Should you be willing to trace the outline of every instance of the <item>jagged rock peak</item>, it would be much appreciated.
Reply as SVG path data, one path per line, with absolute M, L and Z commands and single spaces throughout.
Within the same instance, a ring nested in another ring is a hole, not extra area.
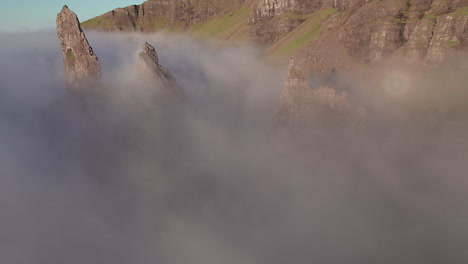
M 363 107 L 350 100 L 346 92 L 337 90 L 335 81 L 337 74 L 333 68 L 330 73 L 323 76 L 313 76 L 316 81 L 312 82 L 308 77 L 308 73 L 298 66 L 292 57 L 290 62 L 288 75 L 284 84 L 277 116 L 278 123 L 283 126 L 288 127 L 294 130 L 315 129 L 319 123 L 322 128 L 356 129 L 363 126 L 365 111 Z
M 76 14 L 65 5 L 57 16 L 56 22 L 57 26 L 57 32 L 62 50 L 67 86 L 72 89 L 82 88 L 92 86 L 99 82 L 101 77 L 101 68 L 98 59 L 94 53 L 93 50 L 80 26 L 79 20 Z
M 159 58 L 157 53 L 154 47 L 147 42 L 145 42 L 142 46 L 142 50 L 143 50 L 140 55 L 140 56 L 147 57 L 149 62 L 154 63 L 157 65 L 159 65 Z
M 177 94 L 182 93 L 182 91 L 175 79 L 168 69 L 162 67 L 159 63 L 159 58 L 157 53 L 154 47 L 147 42 L 142 45 L 142 51 L 139 55 L 139 59 L 137 65 L 137 71 L 141 78 L 145 83 L 156 87 L 160 91 L 167 93 Z

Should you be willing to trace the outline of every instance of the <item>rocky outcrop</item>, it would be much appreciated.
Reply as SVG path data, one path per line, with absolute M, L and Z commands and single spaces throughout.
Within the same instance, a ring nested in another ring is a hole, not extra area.
M 105 30 L 136 31 L 150 32 L 162 29 L 173 29 L 193 31 L 204 30 L 207 36 L 217 36 L 222 35 L 224 39 L 234 35 L 241 39 L 245 36 L 267 50 L 269 54 L 275 54 L 275 50 L 280 50 L 282 55 L 291 54 L 299 50 L 302 57 L 304 50 L 315 50 L 322 47 L 325 39 L 328 45 L 319 53 L 331 53 L 326 50 L 344 50 L 349 58 L 358 64 L 374 65 L 392 56 L 404 57 L 408 61 L 430 64 L 440 64 L 448 57 L 453 57 L 468 46 L 466 34 L 466 20 L 468 16 L 468 0 L 405 0 L 401 1 L 385 0 L 374 1 L 368 0 L 237 0 L 233 1 L 223 0 L 149 0 L 140 5 L 116 9 L 82 24 L 88 28 Z M 316 59 L 314 63 L 333 64 Z M 311 68 L 326 68 L 319 65 Z M 331 69 L 341 65 L 330 65 Z M 244 19 L 245 9 L 248 13 Z M 225 35 L 219 33 L 227 31 Z
M 67 86 L 73 91 L 84 91 L 100 85 L 101 75 L 101 68 L 98 60 L 87 40 L 85 35 L 81 29 L 77 15 L 65 5 L 57 17 L 57 31 L 63 54 Z M 145 89 L 153 95 L 173 95 L 182 97 L 183 93 L 172 74 L 165 68 L 160 65 L 158 55 L 154 47 L 146 42 L 142 47 L 137 64 L 137 74 L 140 86 Z
M 433 1 L 429 0 L 409 1 L 387 1 L 383 0 L 364 5 L 346 16 L 347 12 L 343 13 L 344 20 L 339 30 L 340 41 L 334 45 L 343 45 L 349 54 L 361 64 L 375 64 L 393 56 L 399 56 L 410 62 L 423 62 L 429 65 L 435 65 L 443 63 L 446 58 L 455 56 L 457 52 L 464 49 L 467 39 L 466 30 L 467 32 L 466 21 L 468 17 L 468 3 L 461 3 L 464 1 Z
M 468 7 L 458 13 L 456 11 L 448 14 L 439 16 L 436 19 L 432 37 L 427 51 L 427 55 L 425 59 L 427 64 L 442 64 L 448 59 L 454 59 L 460 51 L 468 51 Z
M 308 76 L 323 76 L 331 73 L 335 68 L 344 71 L 355 71 L 359 68 L 375 65 L 388 59 L 398 58 L 410 63 L 424 64 L 431 67 L 448 63 L 453 67 L 460 68 L 467 67 L 465 61 L 468 48 L 468 7 L 460 1 L 432 1 L 428 0 L 412 1 L 387 1 L 383 0 L 366 4 L 352 11 L 346 11 L 336 17 L 340 20 L 333 24 L 325 22 L 332 27 L 324 28 L 320 33 L 320 38 L 313 40 L 305 47 L 294 55 L 290 63 L 290 70 L 284 86 L 278 117 L 283 124 L 295 126 L 304 122 L 303 120 L 314 120 L 310 113 L 323 111 L 323 105 L 329 105 L 327 114 L 333 116 L 332 120 L 340 120 L 339 116 L 349 116 L 341 124 L 345 124 L 351 120 L 360 120 L 364 112 L 356 103 L 351 102 L 333 87 L 324 88 L 320 85 L 315 85 L 307 80 Z
M 353 129 L 362 126 L 363 122 L 365 109 L 351 101 L 345 91 L 339 91 L 334 87 L 333 78 L 335 78 L 335 71 L 326 76 L 320 81 L 312 81 L 308 79 L 308 74 L 297 67 L 293 61 L 291 61 L 287 77 L 282 91 L 280 105 L 277 114 L 277 119 L 280 125 L 297 130 L 306 131 L 316 127 L 337 129 Z
M 342 71 L 355 71 L 360 68 L 377 64 L 387 59 L 400 58 L 409 63 L 424 64 L 430 66 L 440 65 L 449 62 L 452 67 L 464 67 L 456 61 L 462 59 L 468 47 L 468 11 L 467 7 L 457 8 L 459 1 L 383 1 L 366 4 L 352 11 L 346 11 L 337 17 L 338 21 L 333 24 L 326 22 L 330 27 L 322 29 L 320 38 L 312 41 L 305 47 L 294 55 L 290 63 L 290 70 L 284 86 L 278 117 L 281 123 L 295 127 L 307 120 L 318 119 L 310 114 L 322 111 L 325 104 L 328 114 L 319 116 L 333 116 L 332 120 L 342 120 L 341 124 L 348 126 L 359 123 L 365 111 L 333 87 L 325 87 L 309 82 L 308 76 L 325 76 L 329 74 L 335 69 Z
M 249 18 L 249 23 L 252 27 L 249 31 L 249 36 L 251 40 L 263 47 L 268 47 L 277 42 L 302 24 L 302 23 L 311 18 L 310 14 L 317 13 L 317 11 L 322 11 L 326 9 L 332 9 L 338 12 L 343 12 L 351 8 L 354 8 L 368 2 L 365 0 L 322 0 L 318 1 L 298 0 L 256 0 L 253 9 Z
M 182 91 L 172 74 L 165 68 L 160 65 L 158 55 L 154 47 L 146 42 L 142 47 L 142 51 L 139 55 L 139 59 L 137 65 L 137 71 L 141 81 L 147 86 L 153 87 L 158 92 L 163 94 L 182 95 Z
M 186 29 L 193 25 L 207 20 L 214 17 L 224 10 L 231 8 L 234 9 L 239 9 L 241 5 L 250 0 L 219 0 L 215 1 L 209 0 L 150 0 L 138 5 L 134 5 L 122 8 L 118 8 L 87 21 L 83 22 L 83 27 L 108 31 L 127 31 L 150 32 L 163 29 Z
M 295 0 L 264 0 L 262 1 L 257 1 L 251 15 L 249 19 L 249 24 L 254 24 L 262 20 L 266 19 L 270 19 L 276 16 L 280 16 L 288 13 L 301 14 L 308 14 L 316 11 L 322 8 L 322 1 Z
M 277 42 L 282 38 L 295 29 L 305 21 L 305 18 L 295 18 L 287 16 L 284 16 L 269 20 L 262 20 L 255 23 L 248 32 L 250 39 L 257 44 L 262 47 L 268 47 Z
M 67 6 L 64 6 L 60 13 L 57 16 L 57 32 L 62 50 L 64 66 L 66 75 L 66 82 L 68 87 L 73 90 L 86 88 L 87 87 L 93 86 L 99 82 L 101 77 L 101 68 L 98 59 L 91 48 L 85 35 L 80 26 L 79 21 L 75 13 L 70 10 Z
M 152 31 L 169 26 L 146 27 L 137 26 L 151 23 L 158 25 L 181 25 L 184 30 L 189 31 L 204 27 L 206 21 L 212 21 L 218 28 L 207 27 L 208 36 L 215 36 L 215 32 L 222 31 L 237 23 L 235 30 L 237 35 L 247 35 L 249 39 L 265 49 L 267 54 L 293 57 L 283 92 L 278 118 L 284 123 L 301 123 L 318 112 L 326 112 L 337 120 L 339 116 L 354 116 L 349 120 L 358 120 L 363 111 L 344 94 L 326 85 L 313 85 L 309 83 L 308 76 L 325 76 L 335 70 L 347 72 L 360 68 L 372 67 L 390 59 L 399 58 L 407 62 L 435 66 L 449 62 L 457 67 L 468 67 L 463 56 L 468 50 L 468 0 L 405 0 L 401 1 L 389 0 L 239 0 L 230 2 L 209 0 L 166 0 L 162 1 L 148 1 L 141 5 L 147 7 L 151 4 L 152 12 L 165 12 L 169 9 L 170 19 L 162 21 L 154 15 L 146 16 L 149 20 L 140 20 L 141 10 L 136 21 L 132 12 L 125 16 L 133 19 L 136 30 Z M 242 8 L 247 9 L 250 15 L 246 16 L 243 22 L 229 20 Z M 207 8 L 207 2 L 213 5 Z M 202 12 L 200 8 L 205 8 L 206 12 Z

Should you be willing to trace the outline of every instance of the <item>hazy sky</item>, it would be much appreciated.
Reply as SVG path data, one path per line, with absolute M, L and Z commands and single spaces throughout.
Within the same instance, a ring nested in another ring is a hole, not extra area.
M 76 12 L 82 22 L 83 21 L 118 7 L 122 7 L 134 4 L 140 4 L 145 0 L 57 0 L 49 0 L 45 1 L 31 0 L 24 0 L 20 1 L 12 0 L 1 0 L 2 8 L 0 8 L 0 31 L 26 31 L 38 29 L 50 29 L 55 27 L 55 19 L 56 15 L 65 4 L 69 6 L 69 8 Z

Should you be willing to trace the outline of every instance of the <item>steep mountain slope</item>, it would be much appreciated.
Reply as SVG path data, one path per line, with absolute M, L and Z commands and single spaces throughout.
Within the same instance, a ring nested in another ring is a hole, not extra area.
M 446 56 L 456 55 L 457 51 L 466 49 L 467 39 L 468 0 L 354 0 L 350 1 L 338 0 L 220 0 L 149 0 L 142 4 L 117 9 L 82 23 L 83 28 L 110 31 L 129 31 L 152 32 L 163 30 L 187 31 L 197 35 L 222 38 L 228 40 L 248 39 L 265 48 L 268 54 L 287 56 L 302 48 L 306 54 L 314 55 L 314 60 L 324 63 L 314 63 L 316 70 L 333 68 L 347 64 L 341 59 L 346 58 L 360 64 L 374 64 L 393 54 L 403 56 L 412 62 L 424 60 L 430 63 L 441 63 Z M 328 57 L 330 53 L 340 55 Z
M 398 63 L 421 64 L 432 67 L 450 63 L 451 67 L 460 68 L 468 68 L 464 55 L 468 50 L 468 0 L 255 0 L 218 1 L 212 0 L 150 0 L 139 6 L 133 6 L 115 10 L 83 23 L 84 28 L 114 31 L 130 31 L 153 32 L 159 30 L 182 30 L 198 35 L 221 38 L 227 40 L 249 40 L 262 47 L 267 55 L 278 58 L 290 58 L 289 72 L 284 87 L 278 117 L 281 122 L 287 124 L 296 123 L 306 119 L 310 120 L 310 113 L 323 112 L 333 116 L 348 120 L 349 114 L 353 116 L 351 124 L 356 124 L 364 112 L 360 107 L 349 102 L 345 93 L 338 92 L 331 87 L 318 85 L 309 81 L 310 74 L 324 80 L 333 73 L 365 69 L 383 62 L 398 58 Z
M 134 5 L 122 8 L 118 8 L 102 15 L 82 23 L 84 28 L 93 28 L 108 31 L 129 31 L 152 32 L 163 29 L 178 30 L 185 30 L 213 18 L 225 15 L 232 17 L 232 11 L 239 10 L 246 6 L 249 0 L 220 0 L 216 1 L 208 0 L 193 0 L 189 1 L 183 0 L 149 0 L 140 5 Z
M 325 77 L 336 71 L 354 71 L 395 59 L 397 64 L 407 63 L 417 65 L 425 65 L 430 67 L 448 65 L 453 68 L 466 69 L 466 53 L 468 49 L 468 1 L 441 1 L 437 0 L 401 1 L 382 1 L 364 3 L 358 8 L 350 9 L 331 15 L 316 27 L 320 33 L 315 34 L 307 44 L 294 55 L 290 61 L 289 72 L 285 83 L 278 117 L 283 123 L 293 124 L 305 119 L 310 120 L 308 113 L 317 111 L 309 111 L 306 106 L 312 105 L 316 106 L 325 104 L 330 101 L 341 101 L 341 106 L 328 104 L 328 112 L 343 119 L 343 114 L 348 117 L 344 120 L 360 120 L 356 116 L 357 110 L 349 111 L 348 102 L 340 99 L 347 95 L 330 90 L 326 93 L 317 93 L 316 88 L 321 89 L 308 81 L 308 76 L 312 74 Z M 292 38 L 292 42 L 296 41 L 304 34 L 298 34 L 297 38 Z

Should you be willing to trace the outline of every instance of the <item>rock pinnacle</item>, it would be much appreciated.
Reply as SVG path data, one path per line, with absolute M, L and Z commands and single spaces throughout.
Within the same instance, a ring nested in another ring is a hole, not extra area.
M 142 51 L 139 55 L 139 59 L 137 65 L 137 70 L 140 75 L 145 82 L 156 82 L 156 86 L 164 92 L 171 93 L 181 93 L 181 89 L 178 85 L 175 79 L 168 69 L 165 68 L 160 65 L 158 55 L 154 47 L 147 42 L 142 45 Z
M 98 59 L 91 48 L 85 35 L 80 26 L 79 20 L 75 13 L 72 11 L 65 5 L 61 11 L 57 16 L 56 22 L 57 24 L 57 32 L 62 50 L 64 66 L 66 74 L 66 80 L 67 86 L 71 89 L 82 89 L 85 87 L 93 86 L 100 82 L 101 74 L 101 68 Z

